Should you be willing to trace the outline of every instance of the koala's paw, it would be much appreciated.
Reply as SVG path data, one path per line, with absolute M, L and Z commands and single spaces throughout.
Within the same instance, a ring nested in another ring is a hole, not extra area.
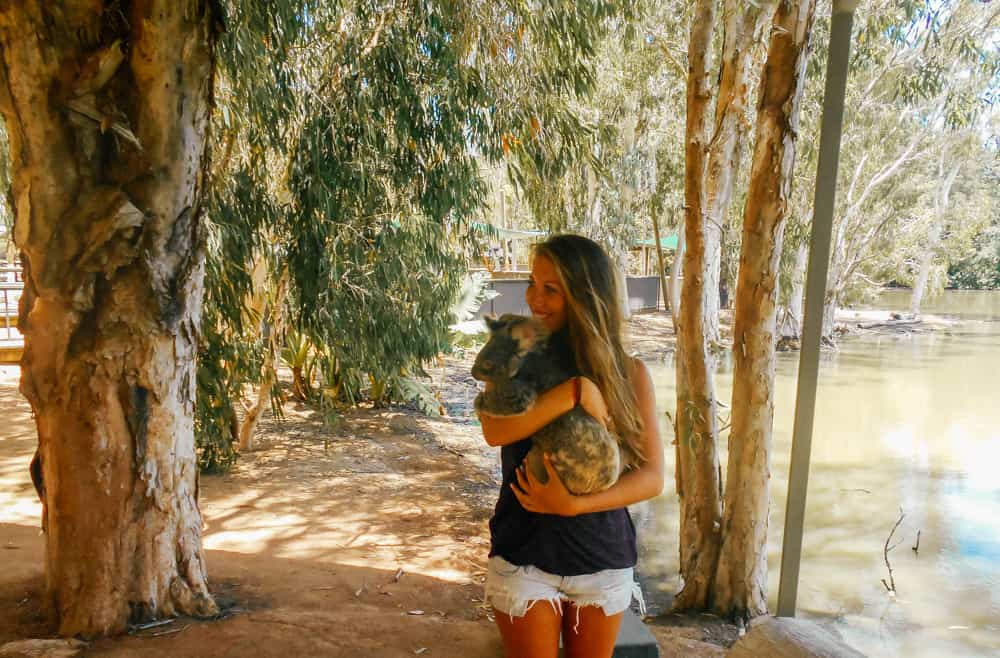
M 504 405 L 514 413 L 518 413 L 526 411 L 533 406 L 537 398 L 537 393 L 533 390 L 527 388 L 513 387 L 508 390 L 504 396 Z

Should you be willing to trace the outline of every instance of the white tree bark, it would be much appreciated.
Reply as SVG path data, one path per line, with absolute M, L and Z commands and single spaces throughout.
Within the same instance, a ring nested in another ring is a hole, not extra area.
M 682 265 L 686 249 L 685 232 L 683 226 L 678 232 L 678 239 L 672 264 L 669 290 L 670 308 L 675 335 L 679 335 L 679 327 L 681 296 L 681 281 L 683 274 Z
M 747 112 L 749 101 L 748 89 L 759 43 L 764 29 L 770 24 L 776 6 L 774 2 L 747 3 L 742 0 L 726 0 L 723 15 L 725 33 L 715 111 L 714 128 L 708 151 L 708 158 L 705 176 L 706 200 L 705 249 L 706 255 L 704 291 L 705 296 L 704 319 L 706 338 L 711 345 L 720 343 L 719 317 L 721 262 L 721 240 L 733 194 L 748 127 Z
M 46 588 L 62 634 L 92 636 L 123 631 L 127 623 L 180 614 L 208 615 L 218 611 L 208 591 L 202 546 L 194 433 L 195 372 L 204 268 L 200 206 L 214 69 L 211 5 L 153 0 L 131 2 L 124 15 L 104 10 L 102 3 L 51 3 L 27 0 L 0 7 L 0 105 L 10 137 L 16 217 L 15 238 L 25 257 L 25 288 L 19 321 L 25 339 L 21 385 L 36 417 L 46 505 Z
M 705 333 L 706 198 L 704 182 L 707 150 L 708 106 L 711 96 L 711 43 L 716 9 L 714 0 L 698 0 L 689 40 L 685 156 L 685 215 L 684 230 L 686 246 L 677 339 L 675 436 L 676 448 L 677 489 L 680 500 L 680 571 L 684 586 L 673 602 L 676 610 L 707 608 L 721 538 L 719 534 L 722 508 L 716 401 L 714 389 L 714 362 Z
M 799 111 L 816 0 L 781 2 L 776 14 L 759 96 L 754 156 L 744 217 L 741 257 L 734 316 L 734 363 L 732 412 L 721 550 L 715 579 L 714 608 L 726 616 L 748 618 L 767 612 L 767 578 L 766 543 L 770 497 L 770 463 L 773 420 L 777 285 L 783 232 L 789 211 Z
M 783 337 L 800 338 L 804 317 L 804 294 L 808 257 L 808 242 L 801 242 L 796 251 L 796 256 L 791 275 L 791 289 L 789 294 L 788 317 L 785 326 L 781 328 Z
M 848 187 L 845 202 L 846 210 L 836 219 L 824 308 L 822 335 L 826 340 L 833 335 L 836 311 L 852 274 L 866 254 L 869 246 L 881 233 L 887 222 L 862 227 L 860 223 L 863 218 L 862 211 L 865 203 L 879 186 L 889 181 L 900 173 L 904 164 L 916 157 L 917 149 L 929 133 L 927 129 L 912 134 L 903 148 L 891 161 L 869 177 L 862 187 L 861 182 L 865 177 L 865 166 L 869 159 L 869 154 L 864 154 L 855 169 Z M 860 186 L 861 192 L 856 194 Z
M 944 163 L 945 154 L 942 150 L 939 161 L 939 179 L 943 181 L 940 187 L 935 190 L 934 201 L 934 215 L 924 250 L 921 256 L 918 275 L 913 287 L 910 304 L 910 312 L 915 315 L 919 314 L 921 305 L 925 292 L 936 253 L 941 243 L 941 234 L 944 228 L 946 212 L 950 202 L 950 192 L 958 173 L 960 166 L 955 163 L 946 175 Z

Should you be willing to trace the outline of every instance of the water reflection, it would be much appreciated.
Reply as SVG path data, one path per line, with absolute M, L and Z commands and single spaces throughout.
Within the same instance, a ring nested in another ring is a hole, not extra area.
M 844 342 L 838 351 L 824 354 L 820 373 L 798 603 L 799 614 L 834 618 L 849 641 L 871 656 L 967 656 L 1000 655 L 1000 482 L 1000 408 L 997 404 L 997 376 L 1000 371 L 1000 293 L 947 293 L 930 304 L 924 313 L 943 313 L 962 321 L 947 331 L 900 337 L 873 336 Z M 639 513 L 642 573 L 645 587 L 655 610 L 667 607 L 678 587 L 677 562 L 678 513 L 676 496 L 670 486 L 667 494 L 648 503 Z M 798 354 L 778 354 L 768 555 L 771 608 L 776 604 Z M 898 592 L 896 599 L 889 598 L 880 580 L 888 577 L 881 551 L 901 508 L 906 515 L 892 541 L 899 543 L 889 555 Z M 652 365 L 660 408 L 672 410 L 674 402 L 674 370 L 668 365 Z M 717 379 L 720 400 L 729 403 L 732 383 L 728 364 L 723 364 Z M 906 309 L 907 295 L 890 292 L 881 307 Z M 664 437 L 673 434 L 663 421 Z M 672 448 L 667 462 L 673 467 Z

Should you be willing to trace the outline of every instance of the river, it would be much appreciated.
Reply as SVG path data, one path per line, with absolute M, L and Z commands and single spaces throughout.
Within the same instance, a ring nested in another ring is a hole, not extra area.
M 923 311 L 955 322 L 928 334 L 851 337 L 821 356 L 797 612 L 802 617 L 829 620 L 853 646 L 871 656 L 1000 656 L 1000 366 L 1000 292 L 949 291 L 925 304 Z M 635 510 L 640 539 L 640 572 L 652 613 L 666 609 L 679 585 L 677 549 L 678 507 L 673 485 L 673 448 L 668 444 L 667 492 Z M 775 609 L 799 353 L 779 353 L 776 371 L 776 395 L 768 549 L 770 609 Z M 672 363 L 651 364 L 660 409 L 674 411 L 674 372 Z M 899 543 L 889 554 L 898 596 L 890 597 L 880 580 L 889 580 L 882 549 L 901 511 L 906 514 L 892 541 Z M 879 309 L 906 310 L 909 291 L 887 291 L 879 301 Z M 728 404 L 733 380 L 727 363 L 722 365 L 716 379 L 719 399 Z M 673 437 L 664 419 L 664 438 Z

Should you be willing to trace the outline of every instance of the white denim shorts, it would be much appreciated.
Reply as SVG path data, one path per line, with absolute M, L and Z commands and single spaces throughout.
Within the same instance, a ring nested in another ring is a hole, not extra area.
M 600 606 L 607 617 L 626 611 L 634 597 L 638 603 L 641 613 L 645 615 L 645 606 L 639 582 L 634 581 L 634 568 L 604 570 L 593 574 L 563 577 L 546 572 L 533 566 L 517 566 L 495 555 L 489 561 L 485 589 L 485 598 L 495 609 L 514 618 L 523 617 L 537 601 L 547 601 L 557 613 L 562 614 L 562 602 L 567 601 L 577 606 L 577 626 L 579 622 L 579 608 L 585 606 Z

